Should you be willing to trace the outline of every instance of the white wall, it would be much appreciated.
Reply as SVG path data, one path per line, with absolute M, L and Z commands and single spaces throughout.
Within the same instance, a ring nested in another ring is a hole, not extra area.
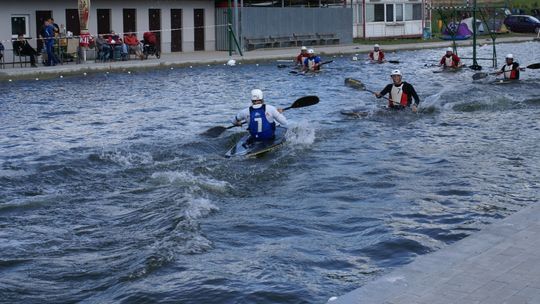
M 409 36 L 422 36 L 422 20 L 415 20 L 413 21 L 407 21 L 394 23 L 378 22 L 372 22 L 366 23 L 366 38 L 398 37 Z
M 94 35 L 97 33 L 97 26 L 96 9 L 111 9 L 111 29 L 120 34 L 123 30 L 123 8 L 133 8 L 137 10 L 136 20 L 139 39 L 143 38 L 141 34 L 149 29 L 148 8 L 161 9 L 162 52 L 170 52 L 171 46 L 170 23 L 170 9 L 182 9 L 183 14 L 182 18 L 183 28 L 182 34 L 183 44 L 181 49 L 185 52 L 194 51 L 194 9 L 205 9 L 205 50 L 210 51 L 215 50 L 215 2 L 211 0 L 179 0 L 157 1 L 133 0 L 128 1 L 100 0 L 92 0 L 89 24 L 90 33 Z M 32 38 L 37 37 L 36 28 L 35 12 L 39 10 L 51 10 L 53 17 L 58 25 L 65 24 L 65 9 L 77 9 L 77 0 L 51 0 L 47 1 L 41 0 L 30 0 L 15 2 L 2 1 L 0 12 L 0 39 L 7 49 L 11 49 L 11 16 L 15 14 L 29 15 L 29 31 Z M 37 42 L 33 39 L 29 42 L 35 47 Z

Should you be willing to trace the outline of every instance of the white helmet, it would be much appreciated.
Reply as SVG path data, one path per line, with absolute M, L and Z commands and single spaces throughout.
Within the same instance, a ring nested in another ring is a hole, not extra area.
M 402 76 L 402 75 L 401 71 L 396 69 L 397 70 L 393 70 L 390 75 L 393 76 L 397 75 Z
M 449 52 L 453 52 L 453 48 L 452 47 L 448 47 L 446 51 Z
M 308 52 L 308 54 L 314 54 L 315 53 L 313 49 L 309 49 Z
M 301 50 L 307 50 L 307 47 L 305 46 L 303 46 L 302 45 Z
M 506 59 L 513 59 L 513 57 L 514 59 L 513 54 L 507 54 L 506 57 Z
M 253 89 L 251 92 L 251 99 L 252 101 L 263 100 L 263 92 L 259 89 Z
M 375 44 L 374 47 L 375 48 L 380 48 L 379 44 Z

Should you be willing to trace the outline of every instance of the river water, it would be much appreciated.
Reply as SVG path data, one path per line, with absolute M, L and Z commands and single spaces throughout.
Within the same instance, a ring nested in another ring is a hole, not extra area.
M 471 82 L 472 70 L 454 74 L 437 74 L 423 64 L 442 55 L 445 49 L 393 52 L 386 55 L 402 64 L 369 65 L 348 56 L 335 58 L 319 76 L 296 76 L 270 62 L 232 67 L 220 66 L 112 74 L 100 74 L 43 81 L 23 81 L 0 84 L 0 303 L 325 303 L 330 296 L 341 295 L 397 267 L 461 239 L 494 221 L 538 200 L 540 192 L 540 71 L 525 70 L 520 84 L 490 85 L 487 80 Z M 312 107 L 286 111 L 290 124 L 289 140 L 282 148 L 257 159 L 225 159 L 222 154 L 242 135 L 240 128 L 227 131 L 216 140 L 201 136 L 200 132 L 217 125 L 227 126 L 234 113 L 249 104 L 249 90 L 263 88 L 267 103 L 283 107 L 306 95 L 319 95 L 321 102 Z M 344 86 L 347 76 L 362 80 L 368 89 L 381 90 L 390 80 L 389 71 L 399 67 L 423 100 L 421 113 L 389 113 L 379 108 L 385 103 L 364 92 Z M 513 53 L 524 66 L 538 61 L 539 42 L 499 45 L 498 54 Z M 371 112 L 368 117 L 354 118 L 341 115 L 339 110 L 355 108 Z M 479 48 L 480 56 L 490 56 L 490 45 Z M 471 48 L 460 49 L 460 56 L 470 56 Z

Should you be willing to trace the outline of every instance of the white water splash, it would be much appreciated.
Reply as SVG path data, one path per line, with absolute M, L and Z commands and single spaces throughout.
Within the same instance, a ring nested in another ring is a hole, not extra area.
M 141 165 L 145 165 L 153 163 L 153 158 L 150 152 L 146 152 L 136 153 L 116 150 L 114 151 L 102 151 L 98 157 L 103 160 L 108 160 L 123 166 L 127 167 L 131 167 Z
M 296 123 L 289 124 L 289 129 L 286 135 L 287 141 L 294 146 L 302 146 L 302 147 L 311 145 L 315 140 L 315 128 L 313 124 L 307 121 L 303 120 Z
M 187 207 L 185 211 L 185 215 L 187 218 L 194 219 L 201 218 L 206 216 L 212 212 L 219 211 L 219 208 L 215 205 L 208 199 L 204 198 L 195 198 L 190 200 Z
M 160 183 L 175 184 L 179 184 L 183 185 L 192 186 L 215 192 L 223 193 L 227 191 L 233 187 L 228 183 L 229 182 L 217 180 L 201 175 L 194 175 L 193 173 L 186 171 L 165 171 L 163 172 L 156 172 L 152 174 L 151 178 L 155 180 Z

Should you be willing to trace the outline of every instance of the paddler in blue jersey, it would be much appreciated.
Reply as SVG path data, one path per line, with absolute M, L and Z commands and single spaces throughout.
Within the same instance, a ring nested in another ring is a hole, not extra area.
M 251 96 L 252 106 L 241 111 L 234 117 L 233 124 L 240 126 L 244 120 L 248 123 L 248 130 L 251 136 L 247 143 L 249 144 L 258 141 L 270 140 L 274 139 L 274 135 L 276 126 L 276 121 L 282 125 L 286 125 L 287 121 L 282 113 L 283 109 L 268 105 L 264 103 L 263 92 L 259 89 L 255 89 L 251 91 Z
M 315 51 L 312 49 L 307 50 L 308 56 L 304 61 L 304 66 L 303 70 L 304 72 L 311 71 L 320 71 L 321 59 L 320 57 L 315 55 Z
M 380 92 L 375 94 L 376 98 L 380 98 L 386 94 L 390 94 L 388 105 L 389 108 L 399 110 L 404 109 L 410 106 L 413 112 L 417 112 L 417 108 L 420 101 L 418 96 L 414 88 L 411 84 L 402 81 L 402 73 L 398 70 L 393 70 L 390 75 L 393 83 L 389 84 Z M 413 104 L 412 102 L 413 97 L 415 102 Z

